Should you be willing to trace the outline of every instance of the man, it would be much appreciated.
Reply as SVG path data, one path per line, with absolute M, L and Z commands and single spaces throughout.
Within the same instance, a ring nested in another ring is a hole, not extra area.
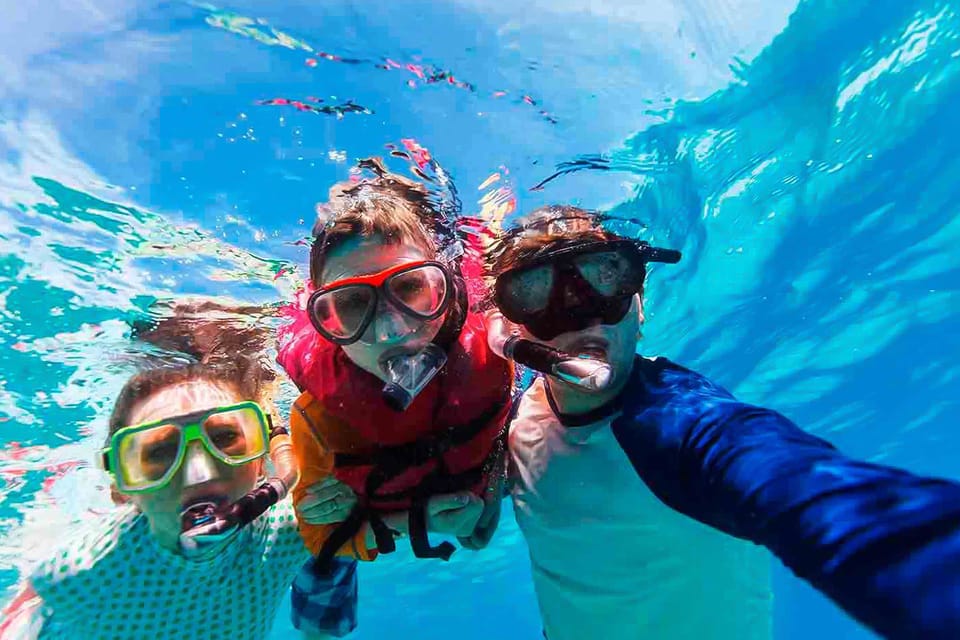
M 550 640 L 664 638 L 769 638 L 770 601 L 766 563 L 741 538 L 767 547 L 790 568 L 879 634 L 895 638 L 960 638 L 960 485 L 849 459 L 775 412 L 737 402 L 729 393 L 704 378 L 665 359 L 636 357 L 646 262 L 679 260 L 679 254 L 609 234 L 594 215 L 573 207 L 549 207 L 535 212 L 493 252 L 494 302 L 517 336 L 575 357 L 607 362 L 610 368 L 587 389 L 568 376 L 546 375 L 536 380 L 519 401 L 509 437 L 515 511 L 528 545 L 546 635 Z

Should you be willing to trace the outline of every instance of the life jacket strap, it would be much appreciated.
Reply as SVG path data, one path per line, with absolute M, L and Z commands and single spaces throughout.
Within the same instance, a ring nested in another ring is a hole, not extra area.
M 445 561 L 450 559 L 456 548 L 451 542 L 445 541 L 436 546 L 431 545 L 427 534 L 426 517 L 426 501 L 421 499 L 416 501 L 409 511 L 409 529 L 411 546 L 416 557 L 421 558 L 438 558 Z

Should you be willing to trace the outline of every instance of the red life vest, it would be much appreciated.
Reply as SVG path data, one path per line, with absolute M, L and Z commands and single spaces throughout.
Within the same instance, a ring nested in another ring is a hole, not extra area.
M 315 434 L 334 451 L 334 476 L 355 490 L 364 513 L 349 524 L 353 534 L 367 518 L 376 530 L 375 513 L 421 510 L 429 496 L 467 490 L 482 497 L 489 483 L 491 453 L 499 445 L 509 407 L 513 373 L 511 364 L 490 352 L 481 316 L 469 312 L 458 337 L 448 348 L 446 365 L 403 413 L 391 409 L 382 398 L 383 381 L 353 364 L 341 348 L 323 339 L 300 313 L 294 311 L 294 322 L 282 337 L 278 359 L 301 390 L 308 391 L 319 406 L 313 408 L 319 415 L 309 423 L 330 425 L 331 418 L 340 424 L 328 428 L 352 430 L 351 446 L 340 448 L 328 434 Z M 390 544 L 378 537 L 380 551 L 391 551 Z M 329 538 L 334 551 L 342 534 Z

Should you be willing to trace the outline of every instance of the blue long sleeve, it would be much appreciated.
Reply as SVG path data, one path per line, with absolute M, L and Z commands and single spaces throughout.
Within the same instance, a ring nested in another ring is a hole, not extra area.
M 806 580 L 866 626 L 888 638 L 960 639 L 960 484 L 946 480 L 921 477 L 900 470 L 850 459 L 825 441 L 807 433 L 776 412 L 738 402 L 729 393 L 695 373 L 661 358 L 652 361 L 639 357 L 623 402 L 623 415 L 612 424 L 615 435 L 642 480 L 669 507 L 724 532 L 765 546 L 799 577 Z

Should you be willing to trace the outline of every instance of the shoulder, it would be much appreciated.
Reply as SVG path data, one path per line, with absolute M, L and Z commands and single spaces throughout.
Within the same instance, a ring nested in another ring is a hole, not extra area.
M 661 356 L 651 357 L 637 356 L 631 383 L 633 395 L 651 395 L 662 401 L 666 396 L 711 397 L 732 401 L 733 397 L 727 390 L 701 374 Z
M 308 432 L 320 438 L 332 428 L 339 426 L 340 420 L 331 413 L 324 403 L 309 391 L 303 391 L 291 405 L 290 415 L 292 432 Z
M 319 420 L 323 418 L 324 410 L 322 404 L 308 391 L 304 391 L 297 397 L 291 405 L 290 413 L 291 419 L 291 428 L 301 430 L 315 430 Z
M 275 535 L 284 535 L 292 531 L 295 533 L 297 529 L 297 524 L 293 504 L 289 497 L 286 497 L 269 508 L 263 516 L 268 518 L 269 530 Z
M 55 588 L 61 582 L 92 570 L 112 556 L 122 555 L 124 550 L 136 546 L 136 540 L 146 533 L 147 525 L 145 519 L 135 507 L 128 505 L 113 511 L 109 514 L 81 525 L 71 535 L 63 536 L 68 542 L 59 548 L 33 571 L 30 580 L 38 594 L 46 599 L 49 595 L 48 591 Z
M 291 567 L 298 566 L 309 557 L 309 553 L 304 544 L 300 534 L 292 500 L 289 496 L 274 505 L 265 513 L 261 517 L 266 530 L 267 549 L 265 551 Z

